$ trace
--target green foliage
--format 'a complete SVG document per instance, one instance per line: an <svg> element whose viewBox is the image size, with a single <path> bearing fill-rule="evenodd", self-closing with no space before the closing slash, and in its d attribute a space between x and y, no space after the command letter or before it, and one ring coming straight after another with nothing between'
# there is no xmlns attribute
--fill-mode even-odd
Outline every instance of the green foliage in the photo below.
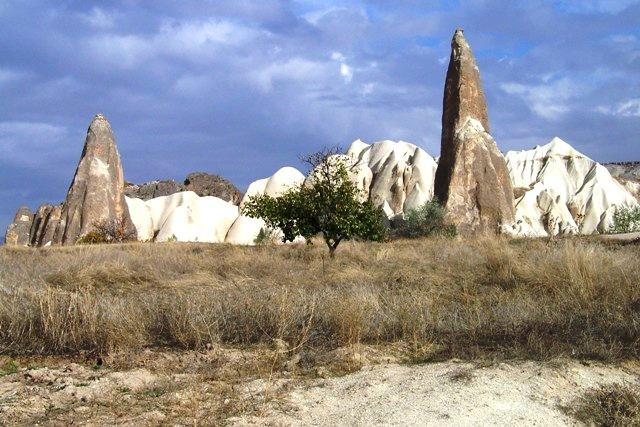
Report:
<svg viewBox="0 0 640 427"><path fill-rule="evenodd" d="M77 242L77 244L102 244L109 243L105 234L101 232L97 231L91 231L80 238Z"/></svg>
<svg viewBox="0 0 640 427"><path fill-rule="evenodd" d="M349 178L345 158L327 150L310 156L305 159L313 168L305 185L290 189L278 197L263 195L254 196L244 205L243 212L247 216L263 219L271 229L280 228L283 233L283 242L292 241L299 235L308 240L321 233L332 256L341 241L357 237L365 240L382 241L386 239L387 231L382 220L383 212L367 201L361 201L360 191Z"/></svg>
<svg viewBox="0 0 640 427"><path fill-rule="evenodd" d="M417 208L411 210L406 214L404 223L399 230L399 234L404 237L413 238L435 235L440 235L448 237L455 237L457 233L456 227L451 224L447 224L445 220L445 209L435 198L429 201Z"/></svg>
<svg viewBox="0 0 640 427"><path fill-rule="evenodd" d="M638 206L633 208L619 207L615 211L612 225L608 231L611 233L623 233L636 232L640 231L640 206Z"/></svg>
<svg viewBox="0 0 640 427"><path fill-rule="evenodd" d="M17 373L19 370L19 365L16 361L12 360L10 360L0 365L0 377Z"/></svg>
<svg viewBox="0 0 640 427"><path fill-rule="evenodd" d="M276 242L278 240L278 236L276 230L272 228L268 227L262 227L254 241L255 244L260 245L272 243Z"/></svg>

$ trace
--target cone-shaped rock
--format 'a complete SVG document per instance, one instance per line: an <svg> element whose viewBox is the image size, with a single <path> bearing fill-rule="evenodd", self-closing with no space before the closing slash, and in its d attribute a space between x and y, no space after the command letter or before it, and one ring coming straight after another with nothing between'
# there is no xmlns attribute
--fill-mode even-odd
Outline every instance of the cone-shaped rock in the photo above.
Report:
<svg viewBox="0 0 640 427"><path fill-rule="evenodd" d="M514 223L514 203L512 187L505 160L489 132L489 122L486 102L477 65L470 47L464 37L462 29L457 29L452 40L452 50L445 84L443 106L441 146L441 154L436 172L434 187L435 196L445 205L449 221L456 225L461 234L494 233Z"/></svg>
<svg viewBox="0 0 640 427"><path fill-rule="evenodd" d="M5 245L12 245L27 246L29 243L29 235L31 226L34 216L32 212L26 207L20 207L16 212L13 223L11 223L7 229L5 237Z"/></svg>
<svg viewBox="0 0 640 427"><path fill-rule="evenodd" d="M61 214L62 205L53 206L53 205L46 204L39 207L36 213L31 227L29 240L31 246L41 246L49 244L52 242Z"/></svg>
<svg viewBox="0 0 640 427"><path fill-rule="evenodd" d="M62 209L60 218L52 243L65 245L73 244L81 237L92 231L96 223L104 221L123 221L127 233L135 235L135 228L131 220L124 195L124 184L123 171L114 136L109 123L101 113L93 118L88 130L82 155Z"/></svg>

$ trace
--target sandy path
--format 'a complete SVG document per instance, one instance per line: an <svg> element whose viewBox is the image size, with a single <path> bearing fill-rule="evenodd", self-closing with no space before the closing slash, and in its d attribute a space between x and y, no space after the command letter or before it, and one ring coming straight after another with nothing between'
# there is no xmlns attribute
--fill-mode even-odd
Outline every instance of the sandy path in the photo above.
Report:
<svg viewBox="0 0 640 427"><path fill-rule="evenodd" d="M287 425L456 425L576 425L575 421L560 409L560 405L570 405L585 390L603 384L615 382L640 385L640 374L628 368L573 362L542 365L534 362L506 363L484 368L462 363L448 362L434 364L407 366L391 364L366 367L361 371L344 377L319 380L308 386L297 386L285 397L286 404L273 405L263 417L242 418L233 420L237 425L256 424ZM253 392L259 392L266 384L260 381L252 383Z"/></svg>

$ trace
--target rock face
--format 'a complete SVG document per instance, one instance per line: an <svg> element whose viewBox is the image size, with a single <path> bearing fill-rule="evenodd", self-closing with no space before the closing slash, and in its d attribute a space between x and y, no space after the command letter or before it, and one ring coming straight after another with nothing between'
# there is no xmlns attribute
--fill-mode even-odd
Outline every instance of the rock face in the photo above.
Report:
<svg viewBox="0 0 640 427"><path fill-rule="evenodd" d="M172 180L153 181L137 185L128 182L125 188L125 196L133 198L138 198L146 201L157 197L166 196L185 191L192 191L201 197L208 196L213 196L232 203L238 205L242 198L242 193L228 180L220 176L201 172L189 173L182 184Z"/></svg>
<svg viewBox="0 0 640 427"><path fill-rule="evenodd" d="M34 216L28 207L20 207L15 214L13 222L8 226L5 237L5 244L15 246L25 246L29 245L29 235Z"/></svg>
<svg viewBox="0 0 640 427"><path fill-rule="evenodd" d="M138 198L144 200L149 200L157 197L166 196L179 192L185 191L184 186L173 180L164 180L160 181L153 181L138 185L129 183L125 186L125 194L127 197Z"/></svg>
<svg viewBox="0 0 640 427"><path fill-rule="evenodd" d="M346 154L353 159L354 163L350 170L351 177L356 183L366 197L375 205L383 208L388 217L396 216L420 206L433 198L433 188L434 176L437 166L433 158L425 151L413 144L402 141L396 142L387 140L374 143L370 145L360 140L355 140L350 147Z"/></svg>
<svg viewBox="0 0 640 427"><path fill-rule="evenodd" d="M30 246L43 246L51 244L57 227L59 222L62 209L62 205L57 205L55 206L47 204L40 206L36 212L30 231Z"/></svg>
<svg viewBox="0 0 640 427"><path fill-rule="evenodd" d="M445 84L442 121L441 154L435 176L434 191L435 195L445 206L449 221L456 225L460 234L495 233L511 227L514 221L513 191L505 161L490 133L486 102L482 88L479 71L470 47L464 37L462 29L455 32L452 42L452 51Z"/></svg>
<svg viewBox="0 0 640 427"><path fill-rule="evenodd" d="M252 196L263 194L276 197L292 187L298 186L304 183L305 177L301 172L292 167L283 167L270 177L257 180L250 184L240 204L240 209L249 199ZM253 245L258 234L265 225L264 220L240 215L234 222L228 232L225 241L232 244Z"/></svg>
<svg viewBox="0 0 640 427"><path fill-rule="evenodd" d="M210 174L203 172L196 172L188 174L184 182L184 186L187 191L192 191L201 196L214 196L236 205L240 203L243 195L230 181L220 176Z"/></svg>
<svg viewBox="0 0 640 427"><path fill-rule="evenodd" d="M52 243L66 245L73 244L82 236L93 230L94 224L99 221L123 221L127 230L135 233L135 228L130 217L124 194L124 184L123 171L113 133L107 119L99 113L93 119L89 127L82 155L62 209L60 218Z"/></svg>
<svg viewBox="0 0 640 427"><path fill-rule="evenodd" d="M612 217L617 207L636 207L638 203L631 193L620 183L614 179L606 168L576 150L559 138L554 138L546 145L538 146L531 150L507 152L506 157L509 172L518 196L516 200L516 222L517 234L521 236L538 236L604 233L612 226Z"/></svg>
<svg viewBox="0 0 640 427"><path fill-rule="evenodd" d="M613 177L619 182L640 201L640 162L620 162L618 163L609 163L604 165Z"/></svg>
<svg viewBox="0 0 640 427"><path fill-rule="evenodd" d="M212 196L200 196L192 191L182 191L170 195L157 197L146 201L138 198L126 197L126 202L137 230L139 240L194 242L226 243L249 245L253 245L257 236L264 224L262 220L240 215L240 208L231 202ZM270 177L255 181L250 185L243 202L253 195L267 194L275 197L294 185L301 185L305 176L293 167L283 167Z"/></svg>

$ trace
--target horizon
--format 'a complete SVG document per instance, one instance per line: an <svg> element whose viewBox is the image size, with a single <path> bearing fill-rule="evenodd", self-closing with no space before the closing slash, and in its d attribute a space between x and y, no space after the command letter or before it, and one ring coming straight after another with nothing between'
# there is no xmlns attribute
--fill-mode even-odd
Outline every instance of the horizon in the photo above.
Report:
<svg viewBox="0 0 640 427"><path fill-rule="evenodd" d="M136 183L167 179L182 181L189 172L200 171L221 175L244 191L250 182L268 176L284 165L299 168L297 155L338 144L346 149L357 138L369 143L386 139L410 141L434 157L439 155L443 89L452 35L457 27L462 27L476 57L488 103L492 134L502 152L530 149L557 136L587 156L601 163L640 160L637 136L640 129L640 88L637 77L640 70L640 2L633 0L610 1L539 1L515 5L510 2L437 2L425 8L412 2L303 0L293 1L182 3L177 7L168 2L134 3L63 2L52 6L38 1L27 4L0 4L0 22L7 31L0 35L2 58L0 65L0 134L3 205L0 209L0 228L6 229L18 207L63 201L83 147L87 127L95 114L103 112L113 127L127 181Z"/></svg>

